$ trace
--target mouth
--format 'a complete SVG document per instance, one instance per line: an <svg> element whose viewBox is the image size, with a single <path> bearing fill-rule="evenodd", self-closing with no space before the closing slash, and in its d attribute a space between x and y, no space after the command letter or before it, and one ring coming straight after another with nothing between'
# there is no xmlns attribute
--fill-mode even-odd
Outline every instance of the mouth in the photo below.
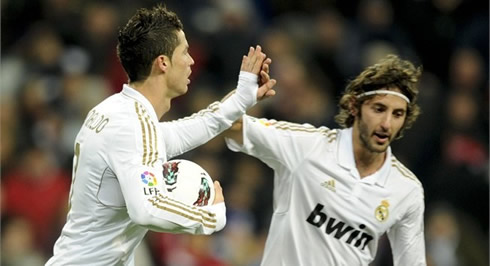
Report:
<svg viewBox="0 0 490 266"><path fill-rule="evenodd" d="M390 134L386 133L378 132L376 132L373 134L376 140L379 144L384 144L389 141L390 137Z"/></svg>

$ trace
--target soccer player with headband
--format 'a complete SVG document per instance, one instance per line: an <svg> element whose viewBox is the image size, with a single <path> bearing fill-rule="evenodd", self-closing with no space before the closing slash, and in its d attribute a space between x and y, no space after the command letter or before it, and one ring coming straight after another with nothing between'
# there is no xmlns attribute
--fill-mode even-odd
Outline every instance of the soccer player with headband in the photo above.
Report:
<svg viewBox="0 0 490 266"><path fill-rule="evenodd" d="M228 133L226 141L229 148L258 158L274 170L274 205L272 218L261 265L303 266L310 265L369 265L375 258L380 237L386 233L390 242L395 266L426 266L424 235L424 190L417 177L393 155L390 146L391 142L403 135L404 130L412 126L420 112L416 102L418 91L417 85L421 71L410 62L391 55L366 69L348 84L339 104L340 110L335 118L341 128L333 129L289 122L255 118L244 114L241 122L236 123Z"/></svg>

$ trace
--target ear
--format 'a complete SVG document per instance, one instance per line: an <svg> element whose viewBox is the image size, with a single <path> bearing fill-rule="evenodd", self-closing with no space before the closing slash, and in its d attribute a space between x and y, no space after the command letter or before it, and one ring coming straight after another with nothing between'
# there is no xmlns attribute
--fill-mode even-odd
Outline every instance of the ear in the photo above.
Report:
<svg viewBox="0 0 490 266"><path fill-rule="evenodd" d="M170 60L168 56L163 55L159 55L155 60L155 67L164 73L166 73L170 64Z"/></svg>

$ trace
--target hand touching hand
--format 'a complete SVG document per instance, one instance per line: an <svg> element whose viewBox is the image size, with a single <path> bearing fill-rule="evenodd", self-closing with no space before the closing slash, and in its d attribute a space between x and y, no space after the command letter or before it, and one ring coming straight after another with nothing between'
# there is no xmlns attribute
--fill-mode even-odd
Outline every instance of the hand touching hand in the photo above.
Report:
<svg viewBox="0 0 490 266"><path fill-rule="evenodd" d="M270 79L269 72L269 67L272 61L271 59L266 57L266 54L263 53L261 46L257 45L256 48L250 47L248 54L249 55L243 56L242 63L240 70L243 71L252 73L256 75L260 75L258 84L259 86L257 93L257 100L261 100L275 95L275 90L271 89L276 85L276 80Z"/></svg>

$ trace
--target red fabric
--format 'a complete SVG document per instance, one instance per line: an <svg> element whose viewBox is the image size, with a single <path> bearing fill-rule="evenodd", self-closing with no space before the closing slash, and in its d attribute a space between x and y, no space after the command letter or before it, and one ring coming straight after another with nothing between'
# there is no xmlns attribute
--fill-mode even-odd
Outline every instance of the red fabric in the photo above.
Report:
<svg viewBox="0 0 490 266"><path fill-rule="evenodd" d="M60 171L53 173L48 173L44 176L40 178L33 178L29 176L23 171L19 170L13 172L3 178L3 201L2 212L8 215L25 217L32 224L36 237L36 242L41 245L49 241L50 235L55 224L59 223L59 218L65 210L67 204L70 185L70 177L64 172Z"/></svg>

